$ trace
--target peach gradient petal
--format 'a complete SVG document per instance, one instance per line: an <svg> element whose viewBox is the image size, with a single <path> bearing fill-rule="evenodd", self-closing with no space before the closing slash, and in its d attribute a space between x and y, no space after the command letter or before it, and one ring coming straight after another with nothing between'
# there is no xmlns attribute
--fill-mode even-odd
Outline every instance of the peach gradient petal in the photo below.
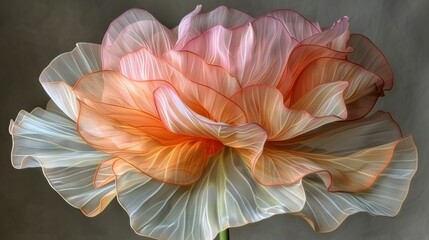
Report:
<svg viewBox="0 0 429 240"><path fill-rule="evenodd" d="M360 65L366 69L378 75L384 82L383 90L391 90L393 83L393 73L387 60L378 48L366 37L362 35L356 34L352 34L348 42L349 46L355 50L347 56L347 60Z"/></svg>
<svg viewBox="0 0 429 240"><path fill-rule="evenodd" d="M345 118L346 114L344 102L341 94L348 83L336 83L316 89L303 99L301 103L297 104L294 109L285 107L283 103L283 97L277 89L268 87L256 86L245 88L240 92L231 98L243 108L249 121L259 124L267 132L268 140L277 141L289 139L333 121L338 121ZM314 106L310 113L305 109L300 109L311 103L315 98L318 102ZM311 115L312 112L315 116Z"/></svg>
<svg viewBox="0 0 429 240"><path fill-rule="evenodd" d="M120 59L127 54L134 52L144 47L157 56L161 55L172 48L176 42L176 38L171 30L160 23L147 11L139 9L130 9L113 21L110 25L103 39L102 50L103 69L108 70L118 70Z"/></svg>
<svg viewBox="0 0 429 240"><path fill-rule="evenodd" d="M165 87L160 87L155 91L154 95L157 108L160 116L166 128L175 133L189 136L200 137L217 140L226 146L232 147L241 154L243 159L249 166L253 166L263 149L264 143L267 138L267 134L262 128L255 124L248 124L237 126L233 126L222 123L214 122L195 113L184 104L176 93L171 88Z"/></svg>
<svg viewBox="0 0 429 240"><path fill-rule="evenodd" d="M212 77L206 80L200 80L204 75L199 75L199 70L188 72L189 79L178 70L167 63L163 60L151 54L143 48L141 50L128 55L121 60L121 65L120 70L122 74L132 79L140 81L162 79L169 82L175 87L186 104L199 113L205 116L221 122L238 124L246 121L242 109L221 93L206 85L205 82L210 80L217 81L213 77L217 76L216 72L222 71L220 69L206 68L208 71L212 70L217 71L213 73L207 72ZM220 77L228 76L227 73L220 72ZM238 87L236 84L232 90L236 91ZM202 67L200 70L204 70Z"/></svg>
<svg viewBox="0 0 429 240"><path fill-rule="evenodd" d="M349 83L348 86L344 92L344 100L347 105L348 116L348 120L359 118L365 116L373 107L377 99L382 93L384 82L375 74L366 70L358 65L344 60L328 58L321 58L314 61L304 69L298 78L295 85L291 91L291 104L293 104L304 95L316 87L322 84L339 81L345 81Z"/></svg>
<svg viewBox="0 0 429 240"><path fill-rule="evenodd" d="M285 98L285 103L288 107L290 103L290 96L289 96L291 88L293 87L298 77L305 68L311 63L316 60L320 58L332 58L345 59L348 53L349 52L340 52L326 47L315 45L299 45L292 51L288 60L286 67L278 84L276 87L282 94Z"/></svg>
<svg viewBox="0 0 429 240"><path fill-rule="evenodd" d="M162 59L190 80L198 84L207 86L207 87L212 89L228 98L237 92L241 90L240 84L236 77L232 76L223 68L219 66L207 64L201 57L191 52L183 51L177 51L171 50L162 56Z"/></svg>
<svg viewBox="0 0 429 240"><path fill-rule="evenodd" d="M89 144L99 150L121 159L132 165L150 177L168 183L184 185L190 184L198 180L207 164L210 157L221 149L222 145L212 140L197 138L192 138L172 133L161 127L151 127L160 123L151 121L146 122L140 116L145 114L140 112L104 104L91 102L90 106L86 104L82 103L80 107L79 119L77 125L80 136ZM128 119L138 119L143 129L132 125ZM104 107L103 111L99 110ZM165 137L166 141L162 141Z"/></svg>
<svg viewBox="0 0 429 240"><path fill-rule="evenodd" d="M217 26L188 42L182 49L195 53L203 58L207 63L221 66L238 79L242 87L253 85L259 85L276 86L282 73L290 53L298 41L292 39L280 21L271 17L262 17L248 24L232 29L227 29L221 26Z"/></svg>

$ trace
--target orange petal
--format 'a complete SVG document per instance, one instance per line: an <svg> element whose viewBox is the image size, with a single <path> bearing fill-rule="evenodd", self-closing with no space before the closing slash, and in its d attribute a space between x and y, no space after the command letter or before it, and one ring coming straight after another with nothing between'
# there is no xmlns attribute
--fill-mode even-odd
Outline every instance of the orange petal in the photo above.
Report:
<svg viewBox="0 0 429 240"><path fill-rule="evenodd" d="M300 104L295 106L295 109L285 107L283 103L283 97L277 89L273 88L255 86L246 88L241 92L231 98L240 105L244 110L249 121L259 124L268 134L268 140L277 141L289 139L330 122L341 120L346 112L344 110L344 103L342 100L342 92L346 85L342 83L337 83L325 88L321 88L309 94L305 99L310 99L314 97L318 98L320 102L314 104L314 106L307 106L314 103L304 100ZM317 116L312 116L307 110L308 109Z"/></svg>
<svg viewBox="0 0 429 240"><path fill-rule="evenodd" d="M253 165L255 161L259 156L262 151L266 138L266 132L256 124L248 124L237 126L233 126L222 123L215 122L195 113L184 104L176 93L171 88L163 87L159 87L154 94L159 114L165 126L172 132L189 136L200 137L218 140L225 145L237 149L242 155L244 159L249 166Z"/></svg>
<svg viewBox="0 0 429 240"><path fill-rule="evenodd" d="M344 101L346 102L349 115L348 120L359 118L367 114L372 108L381 92L383 85L383 81L375 74L366 70L358 65L349 62L344 60L328 58L321 58L316 60L303 70L291 92L291 104L293 104L305 94L320 85L327 83L342 81L347 81L349 84L344 93Z"/></svg>
<svg viewBox="0 0 429 240"><path fill-rule="evenodd" d="M143 118L145 112L132 111L120 107L86 101L89 105L81 102L78 124L78 130L82 138L93 147L99 150L126 161L147 175L155 179L165 182L184 185L193 183L200 177L210 157L221 149L222 145L216 141L197 138L192 138L172 133L166 129L158 126L161 122L154 120L151 117ZM142 127L137 126L133 123L134 119L139 119Z"/></svg>

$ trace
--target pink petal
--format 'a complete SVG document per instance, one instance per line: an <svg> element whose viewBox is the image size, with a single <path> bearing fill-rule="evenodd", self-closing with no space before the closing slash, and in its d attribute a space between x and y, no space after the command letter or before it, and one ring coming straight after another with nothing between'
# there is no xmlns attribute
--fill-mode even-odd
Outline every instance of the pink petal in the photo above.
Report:
<svg viewBox="0 0 429 240"><path fill-rule="evenodd" d="M321 32L320 27L316 25L308 20L303 16L297 12L289 9L285 9L283 10L278 10L267 14L266 16L272 17L282 22L283 25L286 29L292 38L293 38L299 42L311 36Z"/></svg>
<svg viewBox="0 0 429 240"><path fill-rule="evenodd" d="M207 63L221 66L238 79L242 87L253 85L259 85L276 86L279 81L289 55L296 43L287 32L280 21L270 17L262 17L246 25L241 26L232 30L219 26L213 28L187 43L183 50L191 51L202 57Z"/></svg>
<svg viewBox="0 0 429 240"><path fill-rule="evenodd" d="M266 135L265 131L255 124L248 124L237 126L233 126L222 123L214 122L195 113L184 104L176 93L171 88L165 87L160 87L155 91L154 96L159 114L166 128L175 133L184 135L218 140L225 145L236 149L243 157L246 163L250 166L254 165L254 161L258 158L263 148L266 139Z"/></svg>
<svg viewBox="0 0 429 240"><path fill-rule="evenodd" d="M358 65L349 62L344 60L328 58L321 58L316 60L303 70L291 92L291 105L312 89L326 83L341 81L347 81L349 84L344 93L344 101L346 102L349 115L348 120L359 118L367 114L373 107L378 97L382 94L383 82L378 76L373 73L366 70Z"/></svg>
<svg viewBox="0 0 429 240"><path fill-rule="evenodd" d="M283 104L283 97L277 89L273 88L255 86L246 88L241 92L235 95L232 99L243 108L247 117L249 122L253 122L258 124L267 132L269 140L279 141L288 139L304 133L327 123L341 120L344 116L344 102L341 94L347 84L337 83L325 88L321 88L309 94L305 99L318 98L321 102L316 104L314 108L305 104L309 101L306 101L294 107L296 109L286 108ZM300 109L300 107L307 107L318 116L312 116L306 109Z"/></svg>
<svg viewBox="0 0 429 240"><path fill-rule="evenodd" d="M165 61L170 65L176 69L187 78L194 82L198 84L204 85L222 94L229 98L230 97L237 92L241 90L240 84L236 78L232 76L223 68L219 66L207 64L202 58L195 54L191 52L183 51L176 51L172 50L163 55L162 58Z"/></svg>
<svg viewBox="0 0 429 240"><path fill-rule="evenodd" d="M183 18L178 27L178 41L175 47L176 50L180 50L192 39L200 35L204 32L216 26L222 26L225 28L231 29L245 24L253 20L252 17L240 11L221 6L209 12L200 14L201 9L201 5L198 5L195 10Z"/></svg>
<svg viewBox="0 0 429 240"><path fill-rule="evenodd" d="M388 90L392 88L393 82L393 73L387 60L381 52L369 39L362 35L352 34L347 44L355 50L347 56L347 60L355 63L360 65L366 69L378 75L384 82L383 90Z"/></svg>
<svg viewBox="0 0 429 240"><path fill-rule="evenodd" d="M103 69L114 70L118 70L120 59L129 53L134 52L144 47L157 56L161 55L165 52L169 50L174 46L176 39L172 32L166 27L161 24L147 11L139 9L132 9L127 11L112 22L109 27L104 37L102 45L102 55Z"/></svg>
<svg viewBox="0 0 429 240"><path fill-rule="evenodd" d="M209 86L205 85L206 81L214 80L210 85L217 85L215 77L225 77L229 75L221 69L213 67L204 67L203 63L196 58L194 60L198 67L203 67L198 70L194 70L189 68L194 66L185 62L188 68L186 73L191 79L195 79L195 81L191 81L178 70L161 59L154 56L144 49L129 55L121 60L121 73L130 78L142 81L161 79L168 81L176 88L179 93L181 98L187 105L200 114L213 119L217 121L235 124L246 122L245 116L241 108L222 94ZM231 86L230 90L225 86L227 91L237 91L239 87L236 82L228 83L235 80L225 78L223 84ZM201 80L206 75L211 75L205 80ZM204 72L207 71L214 71L212 72Z"/></svg>

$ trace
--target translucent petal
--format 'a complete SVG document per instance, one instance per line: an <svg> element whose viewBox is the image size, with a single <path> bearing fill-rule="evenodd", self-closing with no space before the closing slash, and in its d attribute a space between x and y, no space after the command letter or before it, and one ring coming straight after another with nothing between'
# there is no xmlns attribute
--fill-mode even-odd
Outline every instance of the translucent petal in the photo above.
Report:
<svg viewBox="0 0 429 240"><path fill-rule="evenodd" d="M295 39L299 42L311 36L321 32L319 27L305 18L305 17L295 11L287 9L283 9L268 13L266 16L272 17L282 22L283 25L287 30L291 37Z"/></svg>
<svg viewBox="0 0 429 240"><path fill-rule="evenodd" d="M368 70L375 73L384 81L384 85L383 90L387 90L392 88L393 82L393 73L387 60L381 52L369 39L362 35L356 34L352 34L348 42L349 46L355 50L347 56L347 60L351 61L362 66Z"/></svg>
<svg viewBox="0 0 429 240"><path fill-rule="evenodd" d="M201 9L201 5L198 5L195 10L183 18L180 23L178 27L178 41L175 47L176 50L180 50L186 45L188 41L200 35L204 32L216 26L222 26L225 28L232 29L245 24L253 20L252 17L240 11L222 6L219 7L209 12L205 13L200 13Z"/></svg>
<svg viewBox="0 0 429 240"><path fill-rule="evenodd" d="M219 26L213 28L188 42L183 49L197 54L210 64L218 65L224 68L239 80L242 87L253 85L261 85L276 86L280 78L290 53L295 45L297 44L296 40L292 39L280 21L271 17L262 17L248 24L236 28L232 30Z"/></svg>
<svg viewBox="0 0 429 240"><path fill-rule="evenodd" d="M93 176L97 168L98 164L107 159L111 158L111 156L97 151L85 143L76 132L75 123L67 117L50 112L37 108L32 113L20 112L15 122L11 122L10 131L13 141L13 146L11 155L12 159L12 165L18 169L30 167L41 167L45 176L52 187L70 204L74 207L81 209L84 214L88 216L94 216L100 213L116 195L115 187L113 183L109 183L97 189L93 185Z"/></svg>
<svg viewBox="0 0 429 240"><path fill-rule="evenodd" d="M205 138L218 140L223 144L234 148L241 153L243 158L249 166L253 166L256 160L262 151L266 138L266 132L256 124L248 124L237 126L233 126L222 123L215 122L195 113L184 104L172 89L165 87L161 87L155 91L154 96L159 114L165 126L172 132L189 136L201 137Z"/></svg>
<svg viewBox="0 0 429 240"><path fill-rule="evenodd" d="M261 220L277 214L300 211L305 201L302 187L300 183L288 186L272 187L265 187L256 182L238 154L226 147L221 153L213 157L202 178L192 186L176 186L155 181L140 173L130 166L125 164L115 164L114 170L117 176L118 200L130 216L132 228L141 235L162 239L213 239L221 230Z"/></svg>
<svg viewBox="0 0 429 240"><path fill-rule="evenodd" d="M417 165L417 150L412 138L409 136L402 139L396 147L391 162L384 172L380 174L375 183L367 190L353 194L337 192L328 192L322 182L317 179L304 179L303 182L306 193L307 199L304 209L298 215L303 217L316 231L323 232L328 232L336 229L348 216L358 212L368 212L374 215L389 216L395 216L399 211L408 191L411 179L416 171Z"/></svg>
<svg viewBox="0 0 429 240"><path fill-rule="evenodd" d="M63 54L54 59L43 71L40 76L40 81L45 90L51 98L67 116L74 120L77 118L78 108L76 97L71 88L72 88L81 77L89 73L101 70L100 45L96 44L82 43L78 43L76 47L73 51Z"/></svg>
<svg viewBox="0 0 429 240"><path fill-rule="evenodd" d="M255 177L262 183L271 185L280 184L290 184L312 173L318 173L330 191L338 191L353 192L365 190L372 185L374 181L390 162L392 158L392 153L397 150L401 135L400 129L387 113L380 112L368 118L352 121L331 123L306 134L297 137L284 142L270 142L265 145L264 151L256 166Z"/></svg>
<svg viewBox="0 0 429 240"><path fill-rule="evenodd" d="M249 122L257 123L267 132L268 140L277 141L289 139L333 121L338 121L346 117L344 101L342 99L342 92L347 84L336 83L326 88L325 86L318 89L306 96L301 103L296 105L294 109L285 107L283 103L283 97L277 89L259 86L244 88L242 91L231 98L243 108L247 116ZM306 105L313 104L310 100L314 98L318 98L319 102L310 107ZM309 111L315 114L315 116L311 115Z"/></svg>
<svg viewBox="0 0 429 240"><path fill-rule="evenodd" d="M210 157L221 149L222 145L214 140L186 136L173 133L167 130L159 119L141 111L100 103L87 101L81 104L78 122L77 121L78 130L82 138L92 146L101 151L123 160L136 167L142 173L160 181L183 185L190 184L198 180L207 164Z"/></svg>
<svg viewBox="0 0 429 240"><path fill-rule="evenodd" d="M304 69L310 64L317 59L324 58L345 58L348 52L340 52L326 47L315 45L298 45L291 53L287 63L286 67L278 84L276 88L280 91L285 98L285 104L289 107L290 93L291 88L295 85L296 80Z"/></svg>
<svg viewBox="0 0 429 240"><path fill-rule="evenodd" d="M347 31L348 31L349 21L348 17L345 16L335 22L331 28L323 31L321 33L315 34L303 40L300 44L314 44L322 46L326 46L333 41L342 35Z"/></svg>
<svg viewBox="0 0 429 240"><path fill-rule="evenodd" d="M158 56L169 50L174 46L176 39L172 31L160 23L147 11L139 9L130 9L113 21L110 25L104 37L102 45L102 49L103 69L112 70L118 70L120 59L129 53L135 52L141 48L145 48L155 55Z"/></svg>
<svg viewBox="0 0 429 240"><path fill-rule="evenodd" d="M377 99L382 93L384 82L375 74L366 70L360 66L344 60L329 58L321 58L314 61L304 69L296 81L295 85L291 91L291 105L305 94L321 84L339 81L348 81L348 86L344 92L344 99L347 105L347 110L349 114L348 118L349 120L362 117L370 111L374 105Z"/></svg>

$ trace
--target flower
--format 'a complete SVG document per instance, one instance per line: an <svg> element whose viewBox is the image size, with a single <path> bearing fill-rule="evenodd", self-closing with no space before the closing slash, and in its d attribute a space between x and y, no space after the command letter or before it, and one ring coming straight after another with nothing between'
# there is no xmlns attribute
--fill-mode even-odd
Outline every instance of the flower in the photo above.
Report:
<svg viewBox="0 0 429 240"><path fill-rule="evenodd" d="M392 87L393 74L383 54L365 36L349 34L347 17L342 18L325 30L292 10L278 10L255 19L239 11L222 7L202 14L199 7L183 18L178 27L169 30L146 11L135 9L127 11L111 24L101 45L81 43L71 52L58 56L42 73L39 80L52 99L45 110L39 108L30 113L22 111L9 127L13 140L12 163L15 168L41 167L49 183L65 200L88 216L98 215L115 196L130 216L132 228L139 234L161 239L212 239L223 229L261 220L277 214L290 213L303 217L315 230L323 232L334 230L348 215L362 211L377 215L392 216L397 214L406 195L417 164L417 152L411 136L404 136L388 113L380 112L367 116L379 96Z"/></svg>

